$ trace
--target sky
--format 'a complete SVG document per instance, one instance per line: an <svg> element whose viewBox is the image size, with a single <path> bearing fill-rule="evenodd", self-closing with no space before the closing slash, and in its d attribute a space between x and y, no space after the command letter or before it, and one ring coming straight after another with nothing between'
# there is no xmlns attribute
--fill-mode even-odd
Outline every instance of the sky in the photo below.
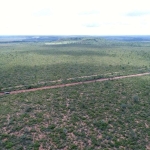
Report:
<svg viewBox="0 0 150 150"><path fill-rule="evenodd" d="M0 35L150 35L150 9L149 0L0 0Z"/></svg>

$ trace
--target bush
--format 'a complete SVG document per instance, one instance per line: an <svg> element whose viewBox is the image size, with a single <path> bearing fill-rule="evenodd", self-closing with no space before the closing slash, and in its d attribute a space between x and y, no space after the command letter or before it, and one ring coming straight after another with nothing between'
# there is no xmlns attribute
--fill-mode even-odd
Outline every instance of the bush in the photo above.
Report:
<svg viewBox="0 0 150 150"><path fill-rule="evenodd" d="M121 107L123 110L127 108L127 105L123 103L122 102Z"/></svg>
<svg viewBox="0 0 150 150"><path fill-rule="evenodd" d="M39 142L37 141L36 141L33 146L34 148L34 150L38 150L40 146Z"/></svg>
<svg viewBox="0 0 150 150"><path fill-rule="evenodd" d="M139 98L138 95L134 95L133 97L133 101L136 103L139 102Z"/></svg>

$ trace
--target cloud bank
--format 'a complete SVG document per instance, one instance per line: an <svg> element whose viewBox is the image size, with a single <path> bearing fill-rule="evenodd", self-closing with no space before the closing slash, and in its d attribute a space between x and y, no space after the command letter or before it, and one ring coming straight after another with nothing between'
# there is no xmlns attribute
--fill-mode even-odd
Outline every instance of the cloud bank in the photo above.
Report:
<svg viewBox="0 0 150 150"><path fill-rule="evenodd" d="M1 20L0 27L0 35L62 35L150 35L150 31L149 28L150 24L150 20L149 1L147 0L112 0L64 0L36 0L1 0L0 11L0 16Z"/></svg>

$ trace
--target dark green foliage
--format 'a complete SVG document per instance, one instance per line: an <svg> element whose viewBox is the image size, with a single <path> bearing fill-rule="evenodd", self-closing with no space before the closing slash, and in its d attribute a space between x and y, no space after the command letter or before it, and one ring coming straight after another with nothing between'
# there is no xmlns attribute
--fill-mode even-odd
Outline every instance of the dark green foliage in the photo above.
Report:
<svg viewBox="0 0 150 150"><path fill-rule="evenodd" d="M138 95L134 95L133 97L133 101L136 103L140 102L139 101L139 99Z"/></svg>
<svg viewBox="0 0 150 150"><path fill-rule="evenodd" d="M94 123L93 123L98 129L105 130L107 128L108 124L109 123L104 122L106 121L100 120L98 121L94 121Z"/></svg>
<svg viewBox="0 0 150 150"><path fill-rule="evenodd" d="M33 145L34 150L39 150L40 145L38 141L36 141Z"/></svg>
<svg viewBox="0 0 150 150"><path fill-rule="evenodd" d="M121 104L121 109L124 110L127 108L127 104Z"/></svg>
<svg viewBox="0 0 150 150"><path fill-rule="evenodd" d="M52 129L53 130L56 126L53 124L49 126L48 129Z"/></svg>
<svg viewBox="0 0 150 150"><path fill-rule="evenodd" d="M31 112L32 110L32 108L30 106L25 108L25 112Z"/></svg>
<svg viewBox="0 0 150 150"><path fill-rule="evenodd" d="M5 142L5 148L8 149L12 148L14 145L12 142Z"/></svg>

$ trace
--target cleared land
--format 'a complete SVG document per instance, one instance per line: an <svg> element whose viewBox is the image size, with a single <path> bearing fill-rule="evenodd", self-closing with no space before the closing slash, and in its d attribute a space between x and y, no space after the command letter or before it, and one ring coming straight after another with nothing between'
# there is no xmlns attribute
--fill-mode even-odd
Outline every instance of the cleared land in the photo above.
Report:
<svg viewBox="0 0 150 150"><path fill-rule="evenodd" d="M0 43L0 88L1 92L10 91L25 90L29 91L38 88L49 86L58 87L61 83L61 88L48 89L30 92L6 95L6 94L0 96L0 148L3 150L22 150L24 149L31 150L96 150L100 149L105 150L150 150L150 75L148 75L150 71L150 42L137 42L111 41L100 38L85 38L62 39L51 43L57 43L54 45L44 45L50 41L30 42L16 42L8 43L6 42ZM140 74L137 78L135 74ZM95 80L100 81L104 82L95 82ZM78 85L70 86L75 83ZM58 43L66 43L64 44L56 44ZM120 79L118 80L110 80L112 79Z"/></svg>

